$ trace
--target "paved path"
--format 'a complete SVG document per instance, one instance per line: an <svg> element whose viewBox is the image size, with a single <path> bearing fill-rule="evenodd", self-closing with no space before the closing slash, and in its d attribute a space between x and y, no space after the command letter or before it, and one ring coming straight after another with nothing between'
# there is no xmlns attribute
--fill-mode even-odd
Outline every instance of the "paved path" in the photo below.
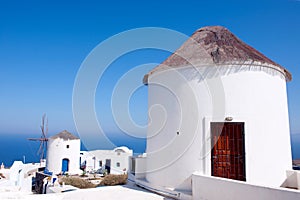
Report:
<svg viewBox="0 0 300 200"><path fill-rule="evenodd" d="M98 199L117 200L167 200L168 198L149 192L130 183L128 185L122 186L108 186L91 189L84 189L70 192L53 194L39 195L32 195L21 193L16 193L8 192L0 193L0 199L9 199L40 200L91 200L95 199L100 200Z"/></svg>

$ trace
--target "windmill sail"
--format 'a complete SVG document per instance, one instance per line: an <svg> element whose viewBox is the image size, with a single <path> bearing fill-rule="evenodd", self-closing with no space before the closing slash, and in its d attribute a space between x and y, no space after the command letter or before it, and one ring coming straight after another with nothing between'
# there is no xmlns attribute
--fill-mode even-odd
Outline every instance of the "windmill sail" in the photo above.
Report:
<svg viewBox="0 0 300 200"><path fill-rule="evenodd" d="M47 147L48 137L47 139L48 129L48 119L46 118L46 114L44 114L42 118L40 129L41 127L41 130L42 134L40 138L28 138L28 140L33 141L39 141L40 143L39 149L37 153L40 157L41 162L44 158L45 160L45 154Z"/></svg>

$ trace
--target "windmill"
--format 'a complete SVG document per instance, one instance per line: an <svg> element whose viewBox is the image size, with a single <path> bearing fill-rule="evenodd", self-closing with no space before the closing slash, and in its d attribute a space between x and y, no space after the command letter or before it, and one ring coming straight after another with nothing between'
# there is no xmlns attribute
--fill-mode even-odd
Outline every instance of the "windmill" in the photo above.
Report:
<svg viewBox="0 0 300 200"><path fill-rule="evenodd" d="M47 139L48 129L48 118L47 120L46 115L45 113L42 117L42 119L41 126L40 126L42 134L40 138L28 138L28 140L33 141L40 141L40 144L39 149L37 153L40 157L40 161L42 164L42 160L45 158L45 154L47 147L48 137Z"/></svg>

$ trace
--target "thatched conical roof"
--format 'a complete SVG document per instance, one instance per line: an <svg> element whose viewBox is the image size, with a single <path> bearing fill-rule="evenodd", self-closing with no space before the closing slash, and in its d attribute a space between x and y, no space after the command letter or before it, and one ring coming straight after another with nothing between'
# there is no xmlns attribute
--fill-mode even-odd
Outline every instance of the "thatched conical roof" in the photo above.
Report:
<svg viewBox="0 0 300 200"><path fill-rule="evenodd" d="M75 140L79 139L79 138L75 136L66 130L65 130L49 138L51 139L55 139L60 138L64 140Z"/></svg>
<svg viewBox="0 0 300 200"><path fill-rule="evenodd" d="M213 66L240 65L247 63L255 63L259 63L263 67L271 67L283 73L289 82L292 78L291 74L283 67L268 58L258 51L252 47L243 42L227 29L221 26L207 26L199 29L178 49L162 63L156 67L151 71L145 75L144 79L144 83L147 84L148 80L148 76L162 69L166 68L166 66L174 68L191 65L191 64L196 67L207 66Z"/></svg>

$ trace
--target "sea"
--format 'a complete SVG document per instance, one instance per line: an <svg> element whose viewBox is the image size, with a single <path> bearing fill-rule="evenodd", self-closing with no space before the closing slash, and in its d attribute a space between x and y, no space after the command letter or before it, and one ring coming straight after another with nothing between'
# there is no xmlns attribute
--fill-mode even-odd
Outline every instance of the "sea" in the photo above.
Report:
<svg viewBox="0 0 300 200"><path fill-rule="evenodd" d="M31 141L28 140L29 136L28 135L12 134L0 134L1 137L0 142L0 164L3 163L7 167L11 166L14 161L17 160L22 161L28 163L39 162L39 156L37 152L39 148L39 142ZM146 146L146 139L132 140L120 139L122 140L117 140L113 141L116 146L122 146L124 145L128 147L133 150L135 154L140 154L145 152ZM300 134L291 134L292 155L293 159L300 159ZM82 143L81 150L87 150Z"/></svg>

